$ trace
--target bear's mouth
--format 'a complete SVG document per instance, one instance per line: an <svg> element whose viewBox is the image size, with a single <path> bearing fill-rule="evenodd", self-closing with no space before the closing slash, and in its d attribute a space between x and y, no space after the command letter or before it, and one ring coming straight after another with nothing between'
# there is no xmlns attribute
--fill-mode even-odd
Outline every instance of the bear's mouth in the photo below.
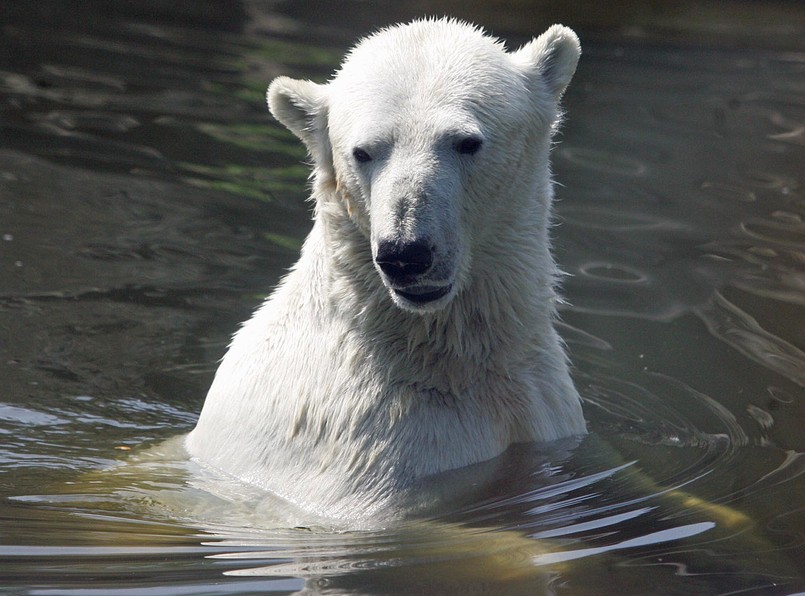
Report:
<svg viewBox="0 0 805 596"><path fill-rule="evenodd" d="M452 288L452 284L440 287L425 286L412 288L404 290L392 289L397 296L415 304L426 304L440 299L448 294Z"/></svg>

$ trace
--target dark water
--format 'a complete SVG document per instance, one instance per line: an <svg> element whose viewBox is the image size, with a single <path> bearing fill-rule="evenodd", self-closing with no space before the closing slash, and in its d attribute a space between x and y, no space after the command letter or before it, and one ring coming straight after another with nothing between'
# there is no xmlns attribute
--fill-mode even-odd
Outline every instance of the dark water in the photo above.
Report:
<svg viewBox="0 0 805 596"><path fill-rule="evenodd" d="M588 594L792 594L805 591L805 353L805 13L798 2L620 4L559 9L538 3L484 4L259 3L171 2L4 2L0 7L0 589L6 593L95 595L279 593ZM558 19L580 31L585 55L565 101L569 115L554 156L561 222L556 232L558 257L567 272L563 333L569 344L592 433L582 444L518 449L465 475L485 479L470 496L430 518L371 532L276 522L284 505L253 489L207 477L161 444L191 428L228 337L292 262L309 225L302 148L268 117L262 98L267 81L278 74L325 79L356 35L425 12L449 12L478 21L516 45Z"/></svg>

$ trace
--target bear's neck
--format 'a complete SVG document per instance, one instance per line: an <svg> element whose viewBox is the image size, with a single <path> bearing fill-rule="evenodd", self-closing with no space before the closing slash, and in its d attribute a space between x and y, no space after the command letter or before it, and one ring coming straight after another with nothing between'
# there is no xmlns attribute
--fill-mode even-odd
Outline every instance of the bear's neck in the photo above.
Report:
<svg viewBox="0 0 805 596"><path fill-rule="evenodd" d="M530 223L522 220L506 224L524 226L519 237L528 241L529 245L508 246L491 242L485 249L484 259L474 258L471 279L444 309L433 313L418 314L404 311L394 304L372 262L370 242L351 219L343 203L335 201L318 208L314 227L303 251L304 271L312 293L319 293L325 287L327 299L310 306L323 311L313 320L336 321L346 333L353 334L362 351L355 366L366 366L366 362L384 362L393 376L395 366L407 371L405 377L418 370L418 382L435 390L459 393L480 378L488 378L490 373L510 378L533 364L543 350L550 351L554 340L553 321L555 315L554 270L546 239L540 239ZM535 261L551 267L541 269L534 266Z"/></svg>

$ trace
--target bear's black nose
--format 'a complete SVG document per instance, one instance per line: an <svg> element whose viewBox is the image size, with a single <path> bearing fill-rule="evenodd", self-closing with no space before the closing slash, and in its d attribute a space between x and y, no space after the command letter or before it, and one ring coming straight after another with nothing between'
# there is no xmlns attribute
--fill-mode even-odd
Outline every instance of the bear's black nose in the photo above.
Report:
<svg viewBox="0 0 805 596"><path fill-rule="evenodd" d="M375 262L385 275L393 282L402 282L409 278L426 273L431 267L433 263L433 251L429 243L422 241L401 242L394 240L381 240L378 245L378 249L375 258Z"/></svg>

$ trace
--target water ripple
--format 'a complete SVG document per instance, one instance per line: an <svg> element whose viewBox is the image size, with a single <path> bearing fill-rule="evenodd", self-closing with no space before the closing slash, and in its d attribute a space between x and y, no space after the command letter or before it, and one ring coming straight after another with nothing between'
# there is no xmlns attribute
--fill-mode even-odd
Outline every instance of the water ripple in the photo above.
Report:
<svg viewBox="0 0 805 596"><path fill-rule="evenodd" d="M762 328L755 319L728 300L721 293L715 293L710 302L697 308L695 312L703 321L711 333L750 359L776 372L800 386L805 388L805 353L795 346Z"/></svg>
<svg viewBox="0 0 805 596"><path fill-rule="evenodd" d="M605 173L633 177L637 177L645 175L648 169L646 165L625 155L620 155L587 147L574 147L564 146L558 151L558 156L577 166Z"/></svg>

